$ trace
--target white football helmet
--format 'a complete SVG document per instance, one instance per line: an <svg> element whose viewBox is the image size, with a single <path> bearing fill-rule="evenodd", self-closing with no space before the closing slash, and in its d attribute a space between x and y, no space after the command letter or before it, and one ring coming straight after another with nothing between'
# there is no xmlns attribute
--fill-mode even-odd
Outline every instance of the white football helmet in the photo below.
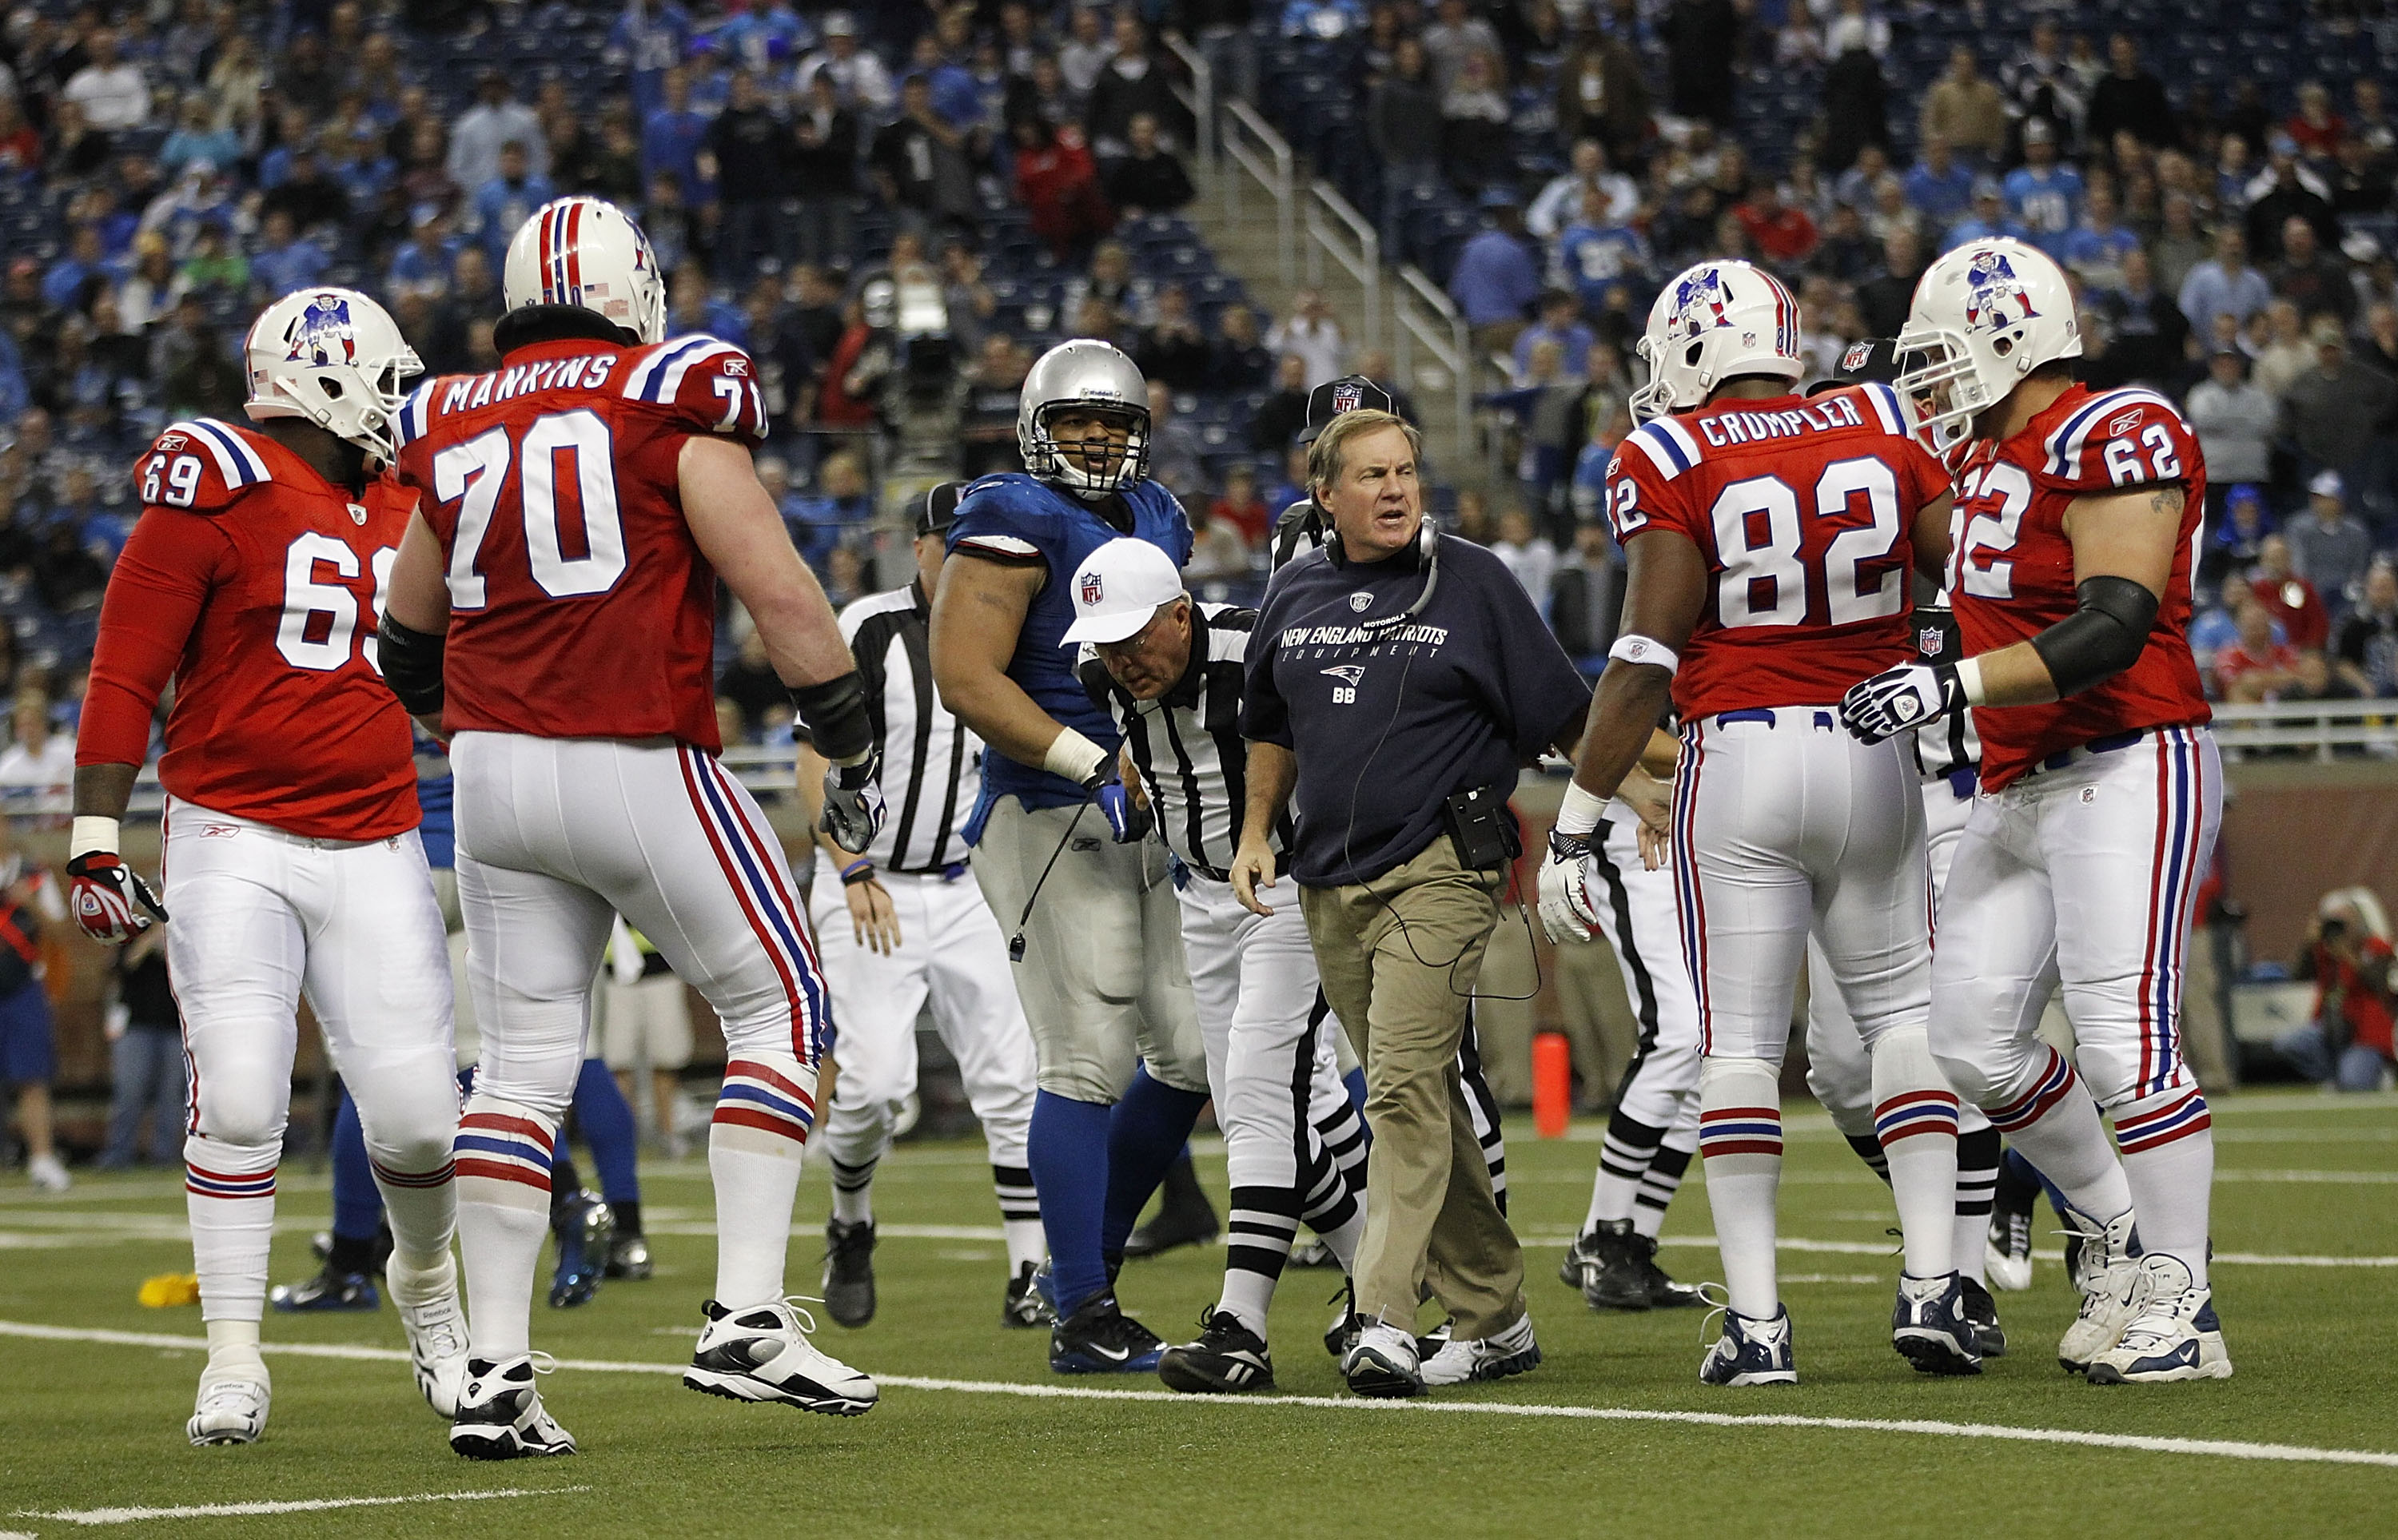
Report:
<svg viewBox="0 0 2398 1540"><path fill-rule="evenodd" d="M1698 262L1666 284L1652 306L1646 331L1636 350L1650 369L1650 382L1632 393L1629 406L1639 422L1700 406L1721 382L1738 375L1759 374L1798 382L1806 370L1800 353L1800 310L1790 291L1772 275L1745 261L1726 260Z"/></svg>
<svg viewBox="0 0 2398 1540"><path fill-rule="evenodd" d="M1030 368L1020 391L1017 434L1020 453L1030 475L1057 483L1081 497L1094 500L1132 487L1147 475L1151 424L1147 382L1129 357L1111 344L1098 340L1075 339L1058 344L1043 355ZM1056 413L1076 408L1121 414L1127 422L1127 440L1112 462L1090 469L1062 451L1049 424Z"/></svg>
<svg viewBox="0 0 2398 1540"><path fill-rule="evenodd" d="M2064 274L2050 257L2021 239L1993 238L1970 242L1932 263L1917 286L1907 324L1895 342L1901 371L1894 384L1934 449L1944 454L1970 435L1974 417L2001 403L2022 379L2042 364L2082 355L2072 297Z"/></svg>
<svg viewBox="0 0 2398 1540"><path fill-rule="evenodd" d="M404 400L404 382L424 371L390 315L375 301L354 289L330 287L297 290L271 303L253 323L244 345L249 395L244 410L251 422L294 417L309 420L389 465L397 457L392 424Z"/></svg>
<svg viewBox="0 0 2398 1540"><path fill-rule="evenodd" d="M634 332L641 344L659 342L667 333L667 291L653 248L639 226L614 205L596 197L578 195L552 200L532 214L512 238L504 262L503 297L507 311L536 304L582 307Z"/></svg>

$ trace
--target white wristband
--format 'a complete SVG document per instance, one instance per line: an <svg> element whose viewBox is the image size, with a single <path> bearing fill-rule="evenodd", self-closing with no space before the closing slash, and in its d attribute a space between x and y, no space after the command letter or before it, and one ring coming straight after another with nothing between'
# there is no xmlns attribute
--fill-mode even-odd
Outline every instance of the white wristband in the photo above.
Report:
<svg viewBox="0 0 2398 1540"><path fill-rule="evenodd" d="M1979 657L1969 657L1957 663L1957 675L1968 706L1978 706L1984 704L1986 699Z"/></svg>
<svg viewBox="0 0 2398 1540"><path fill-rule="evenodd" d="M1111 757L1096 743L1071 728L1064 728L1045 752L1043 768L1048 772L1079 785L1085 782L1095 770L1108 761Z"/></svg>
<svg viewBox="0 0 2398 1540"><path fill-rule="evenodd" d="M1625 635L1618 637L1607 655L1609 659L1623 661L1629 663L1661 666L1671 676L1678 671L1678 655L1652 638L1636 635Z"/></svg>
<svg viewBox="0 0 2398 1540"><path fill-rule="evenodd" d="M1570 837L1584 836L1593 831L1603 815L1608 800L1586 790L1576 782L1569 780L1556 822L1556 831Z"/></svg>
<svg viewBox="0 0 2398 1540"><path fill-rule="evenodd" d="M75 816L71 830L69 858L97 851L114 854L119 850L119 820L98 816Z"/></svg>

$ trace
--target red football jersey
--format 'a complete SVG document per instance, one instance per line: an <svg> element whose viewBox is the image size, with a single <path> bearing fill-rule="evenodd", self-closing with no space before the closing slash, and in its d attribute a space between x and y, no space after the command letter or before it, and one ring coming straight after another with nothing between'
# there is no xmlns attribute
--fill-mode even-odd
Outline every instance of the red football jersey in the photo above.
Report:
<svg viewBox="0 0 2398 1540"><path fill-rule="evenodd" d="M687 436L719 433L753 446L766 432L764 403L748 355L719 339L696 335L636 349L575 338L513 349L500 371L432 379L413 392L400 413L397 476L423 494L422 507L445 553L451 609L445 654L445 727L553 737L672 738L712 751L720 747L713 690L714 572L694 542L680 504L677 459Z"/></svg>
<svg viewBox="0 0 2398 1540"><path fill-rule="evenodd" d="M2047 704L1975 708L1983 746L1982 784L1996 790L2057 752L2103 737L2150 728L2207 723L2212 716L2186 636L2191 610L2191 569L2204 505L2204 469L2199 445L2176 408L2164 397L2143 388L2095 393L2076 384L2012 439L1970 460L1959 476L1949 589L1967 655L1977 655L2034 636L2078 609L2073 555L2062 524L2073 500L2150 484L2178 485L2186 494L2176 556L2147 646L2130 670L2070 698Z"/></svg>
<svg viewBox="0 0 2398 1540"><path fill-rule="evenodd" d="M1707 601L1682 657L1672 692L1684 718L1742 709L1837 703L1856 681L1915 657L1909 623L1913 524L1919 510L1949 489L1947 472L1906 431L1896 397L1888 386L1870 383L1816 395L1720 401L1694 411L1653 420L1625 437L1610 464L1608 515L1619 543L1661 527L1678 531L1695 542L1711 573Z"/></svg>
<svg viewBox="0 0 2398 1540"><path fill-rule="evenodd" d="M108 582L77 743L77 764L140 764L147 755L154 709L169 676L177 685L159 776L169 793L199 806L312 837L356 840L389 837L420 823L409 720L376 669L379 603L415 497L385 477L370 484L360 503L273 439L248 428L201 418L172 424L133 468L143 509Z"/></svg>

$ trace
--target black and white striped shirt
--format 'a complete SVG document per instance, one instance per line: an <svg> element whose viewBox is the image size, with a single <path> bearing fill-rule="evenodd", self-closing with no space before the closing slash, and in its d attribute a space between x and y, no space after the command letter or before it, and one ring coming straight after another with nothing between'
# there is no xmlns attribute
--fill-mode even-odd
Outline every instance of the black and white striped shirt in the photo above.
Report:
<svg viewBox="0 0 2398 1540"><path fill-rule="evenodd" d="M917 583L902 588L860 598L842 609L838 622L859 669L868 697L868 711L882 755L882 788L888 810L884 826L864 855L882 870L905 873L937 873L966 863L970 851L957 831L980 793L982 742L942 704L934 687L927 643L929 607Z"/></svg>
<svg viewBox="0 0 2398 1540"><path fill-rule="evenodd" d="M1153 805L1161 834L1171 851L1189 867L1221 882L1226 877L1239 841L1246 803L1246 746L1240 730L1246 649L1259 611L1229 605L1192 603L1191 661L1182 678L1161 698L1140 702L1114 683L1092 649L1084 647L1077 662L1078 676L1088 694L1111 711ZM1290 841L1289 814L1286 811L1272 833L1272 847L1279 856Z"/></svg>
<svg viewBox="0 0 2398 1540"><path fill-rule="evenodd" d="M1292 503L1284 511L1270 537L1270 571L1277 571L1297 556L1323 545L1327 536L1325 516L1312 498L1305 498Z"/></svg>

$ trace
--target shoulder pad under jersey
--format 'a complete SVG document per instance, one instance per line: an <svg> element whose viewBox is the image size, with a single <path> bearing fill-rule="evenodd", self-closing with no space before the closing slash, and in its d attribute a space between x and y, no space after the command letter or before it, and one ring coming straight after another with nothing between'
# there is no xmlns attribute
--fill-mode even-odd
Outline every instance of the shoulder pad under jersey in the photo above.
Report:
<svg viewBox="0 0 2398 1540"><path fill-rule="evenodd" d="M141 504L209 515L223 511L252 489L273 485L264 455L249 435L251 431L215 419L195 418L172 422L135 462L133 477Z"/></svg>

